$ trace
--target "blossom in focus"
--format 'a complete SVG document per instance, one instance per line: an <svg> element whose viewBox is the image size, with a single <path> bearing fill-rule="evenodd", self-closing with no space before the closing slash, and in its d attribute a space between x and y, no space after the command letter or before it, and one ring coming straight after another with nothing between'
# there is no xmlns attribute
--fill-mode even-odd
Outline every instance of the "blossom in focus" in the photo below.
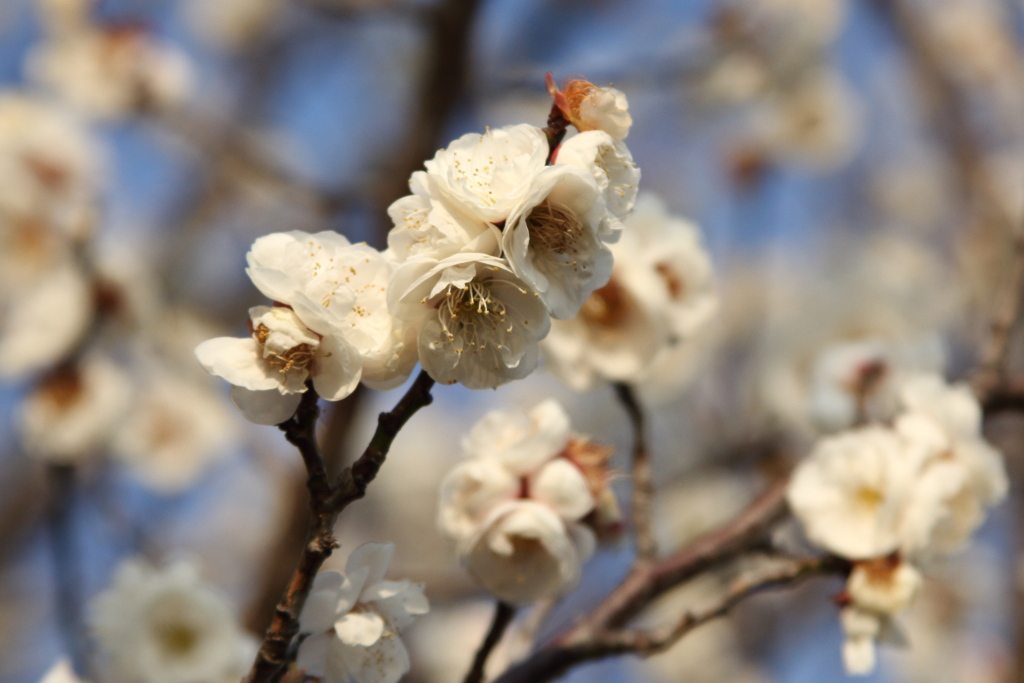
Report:
<svg viewBox="0 0 1024 683"><path fill-rule="evenodd" d="M441 484L438 522L442 531L457 543L456 551L463 565L484 588L506 603L523 604L562 593L577 582L582 562L592 553L596 541L591 527L617 524L618 510L608 485L607 461L610 451L572 434L565 410L554 400L546 400L529 411L492 412L482 418L464 439L463 447L468 459L453 469Z"/></svg>
<svg viewBox="0 0 1024 683"><path fill-rule="evenodd" d="M686 341L707 325L717 308L711 263L694 225L668 213L663 203L650 195L640 195L634 214L626 220L622 239L611 247L615 260L610 281L587 298L575 319L553 322L551 334L543 344L547 367L575 390L588 390L599 380L635 382L656 364L661 354Z"/></svg>
<svg viewBox="0 0 1024 683"><path fill-rule="evenodd" d="M99 118L117 118L148 110L163 110L173 108L182 103L191 89L192 67L183 51L159 40L144 28L133 24L90 27L55 37L34 47L28 58L27 67L29 78L84 113Z"/></svg>
<svg viewBox="0 0 1024 683"><path fill-rule="evenodd" d="M581 132L596 130L602 131L619 141L627 138L632 122L626 96L620 91L612 87L602 88L582 78L569 78L560 89L556 87L552 76L547 74L547 87L555 102L567 120Z"/></svg>
<svg viewBox="0 0 1024 683"><path fill-rule="evenodd" d="M417 616L427 614L429 607L422 586L405 581L384 580L394 552L393 543L367 543L355 549L347 561L344 574L331 571L318 574L300 617L301 632L310 634L300 643L297 664L308 675L319 677L326 683L396 683L409 669L409 656L400 634Z"/></svg>
<svg viewBox="0 0 1024 683"><path fill-rule="evenodd" d="M238 628L231 608L220 594L201 580L195 566L180 562L163 569L155 569L130 559L120 566L110 587L95 598L90 605L92 632L115 680L131 681L135 683L221 683L242 677L255 653L254 641Z"/></svg>
<svg viewBox="0 0 1024 683"><path fill-rule="evenodd" d="M583 303L594 290L606 284L611 273L612 253L600 238L607 215L603 199L593 178L580 169L565 165L557 165L538 172L521 203L514 208L506 223L502 238L503 250L513 271L538 294L554 318L565 319L575 317Z"/></svg>
<svg viewBox="0 0 1024 683"><path fill-rule="evenodd" d="M469 133L450 143L448 147L438 151L433 159L425 162L426 171L413 173L413 183L422 186L430 196L444 199L456 210L487 222L498 223L507 219L513 209L529 192L534 176L544 168L548 155L548 140L541 130L526 123L487 131L483 134Z"/></svg>
<svg viewBox="0 0 1024 683"><path fill-rule="evenodd" d="M630 214L635 204L641 172L625 143L602 131L595 130L577 134L564 142L557 148L555 161L556 165L571 165L589 172L594 178L603 195L607 209L615 218L624 219ZM614 241L619 235L610 236L605 234L605 241Z"/></svg>
<svg viewBox="0 0 1024 683"><path fill-rule="evenodd" d="M249 265L247 272L256 287L278 305L250 308L251 337L210 339L196 347L197 357L206 370L233 383L232 398L249 420L261 424L277 424L292 416L310 379L320 396L337 401L351 394L361 380L378 387L388 387L405 380L416 360L408 329L388 314L385 301L392 266L380 253L364 244L351 244L342 236L328 231L315 234L291 232L273 234L257 239L247 257Z"/></svg>
<svg viewBox="0 0 1024 683"><path fill-rule="evenodd" d="M540 298L517 277L502 259L471 253L452 256L442 260L423 258L410 259L396 268L390 286L388 307L395 316L418 327L419 360L424 370L435 380L444 384L461 383L471 389L493 388L528 375L536 368L539 354L537 343L546 335L550 327L549 315Z"/></svg>
<svg viewBox="0 0 1024 683"><path fill-rule="evenodd" d="M73 367L59 368L43 378L27 397L19 408L17 419L24 447L30 454L52 462L74 464L78 463L106 442L128 409L131 393L130 380L116 365L102 358L89 356Z"/></svg>

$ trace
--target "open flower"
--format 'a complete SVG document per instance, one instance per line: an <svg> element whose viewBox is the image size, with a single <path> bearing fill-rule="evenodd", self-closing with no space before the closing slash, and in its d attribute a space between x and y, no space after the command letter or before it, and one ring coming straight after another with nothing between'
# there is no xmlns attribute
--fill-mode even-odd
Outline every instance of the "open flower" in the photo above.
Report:
<svg viewBox="0 0 1024 683"><path fill-rule="evenodd" d="M575 135L564 142L558 147L555 160L558 165L570 165L583 169L592 175L603 195L607 209L615 218L624 219L632 210L636 199L641 172L625 143L602 131L594 130ZM618 234L605 236L607 242Z"/></svg>
<svg viewBox="0 0 1024 683"><path fill-rule="evenodd" d="M307 674L320 678L326 683L396 683L409 669L409 656L399 634L419 615L426 614L429 608L422 586L405 581L388 581L383 578L393 557L394 545L389 543L367 543L354 550L347 561L344 575L337 572L322 572L315 578L310 595L300 616L300 631L311 634L300 644L297 663Z"/></svg>
<svg viewBox="0 0 1024 683"><path fill-rule="evenodd" d="M790 483L787 496L790 505L810 540L819 546L848 559L868 559L881 557L897 550L900 544L900 525L903 512L922 461L919 449L910 449L896 433L882 427L870 426L821 440L808 458L799 465Z"/></svg>
<svg viewBox="0 0 1024 683"><path fill-rule="evenodd" d="M127 561L118 570L112 586L95 598L91 605L93 633L116 678L141 683L223 683L244 673L255 650L252 640L239 629L229 606L222 596L202 582L194 566L181 562L162 570L156 570L134 561Z"/></svg>
<svg viewBox="0 0 1024 683"><path fill-rule="evenodd" d="M425 163L426 171L413 174L413 181L425 188L429 195L449 202L455 209L475 218L492 223L499 223L507 219L513 208L526 196L535 175L544 168L549 150L547 138L539 128L525 124L520 124L487 131L483 134L469 133L452 142L447 148L438 151L433 159Z"/></svg>
<svg viewBox="0 0 1024 683"><path fill-rule="evenodd" d="M563 319L575 317L586 298L596 289L607 283L612 267L612 253L599 236L607 218L606 208L594 179L585 172L572 166L560 165L546 168L537 174L522 202L514 208L503 231L502 246L513 271L540 295L554 318Z"/></svg>
<svg viewBox="0 0 1024 683"><path fill-rule="evenodd" d="M388 302L390 310L398 317L410 323L419 325L418 345L421 366L436 381L447 384L460 383L472 389L493 388L528 375L536 368L538 357L537 342L547 334L551 323L548 313L538 296L521 282L502 259L477 254L460 254L441 260L420 258L408 260L396 269L391 284Z"/></svg>

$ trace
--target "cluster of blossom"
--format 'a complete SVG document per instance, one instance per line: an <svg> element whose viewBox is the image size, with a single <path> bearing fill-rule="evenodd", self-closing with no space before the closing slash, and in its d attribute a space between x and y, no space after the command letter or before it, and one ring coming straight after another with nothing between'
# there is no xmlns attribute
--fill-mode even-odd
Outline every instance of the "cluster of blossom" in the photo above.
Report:
<svg viewBox="0 0 1024 683"><path fill-rule="evenodd" d="M240 678L247 670L256 648L254 639L239 629L233 611L225 598L201 579L195 566L182 561L159 570L132 559L120 566L110 587L95 598L90 605L92 634L103 657L104 680L138 683L226 683Z"/></svg>
<svg viewBox="0 0 1024 683"><path fill-rule="evenodd" d="M848 672L865 675L875 667L875 642L902 639L892 618L909 605L921 583L919 568L964 546L984 519L988 508L1006 497L1008 483L1001 455L981 435L981 409L966 385L948 386L938 375L919 375L905 379L900 396L902 408L891 425L870 424L821 440L808 459L799 465L788 488L789 503L811 542L854 564L842 601L841 619L846 637L842 655Z"/></svg>
<svg viewBox="0 0 1024 683"><path fill-rule="evenodd" d="M301 632L308 635L302 639L298 652L297 665L308 676L313 676L327 683L396 683L410 668L409 656L400 634L416 617L428 613L429 606L421 585L383 579L394 554L394 545L387 543L366 543L355 549L347 561L344 574L334 571L322 572L315 578L310 595L300 616Z"/></svg>
<svg viewBox="0 0 1024 683"><path fill-rule="evenodd" d="M611 531L619 522L619 510L609 486L608 459L611 451L571 433L568 416L556 401L548 399L527 412L491 412L474 425L462 443L468 459L451 471L441 484L438 522L442 531L456 542L459 559L481 586L504 602L518 605L558 595L577 583L582 563L593 553L596 532Z"/></svg>
<svg viewBox="0 0 1024 683"><path fill-rule="evenodd" d="M573 318L594 290L605 285L611 276L612 254L606 243L618 239L623 219L633 208L640 173L622 140L630 121L622 93L573 80L556 93L556 100L580 132L551 151L546 131L526 124L460 137L409 180L413 193L396 201L388 210L395 224L383 253L333 233L278 233L259 238L249 253L247 273L258 289L275 303L250 309L250 338L217 338L195 349L202 366L233 384L232 398L249 420L263 424L278 424L294 413L309 380L324 399L339 400L349 395L360 381L382 389L402 383L417 361L434 380L447 384L459 382L472 389L493 388L531 373L537 367L540 341L549 331L551 318Z"/></svg>

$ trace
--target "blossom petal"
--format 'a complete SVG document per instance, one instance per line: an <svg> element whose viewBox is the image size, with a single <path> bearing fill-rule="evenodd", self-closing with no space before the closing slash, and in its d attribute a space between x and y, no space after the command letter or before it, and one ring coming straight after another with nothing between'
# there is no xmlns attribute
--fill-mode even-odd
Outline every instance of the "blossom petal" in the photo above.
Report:
<svg viewBox="0 0 1024 683"><path fill-rule="evenodd" d="M280 374L262 359L258 343L252 338L234 338L222 337L208 340L198 345L195 350L195 354L201 365L210 373L226 380L232 384L253 391L276 390L281 384Z"/></svg>
<svg viewBox="0 0 1024 683"><path fill-rule="evenodd" d="M302 631L315 634L325 632L331 629L337 616L337 609L339 598L345 579L339 572L331 571L318 574L315 579L310 593L300 615L300 626Z"/></svg>
<svg viewBox="0 0 1024 683"><path fill-rule="evenodd" d="M384 631L385 625L383 618L375 612L350 612L337 620L334 625L335 633L342 642L349 645L358 645L366 647L373 645L379 640Z"/></svg>
<svg viewBox="0 0 1024 683"><path fill-rule="evenodd" d="M313 375L313 383L319 395L327 400L340 400L350 395L358 384L362 375L362 366L360 356L347 342L336 336L326 336L321 340L316 359L316 369Z"/></svg>
<svg viewBox="0 0 1024 683"><path fill-rule="evenodd" d="M392 560L394 552L394 543L365 543L354 550L346 563L346 574L352 575L359 570L367 571L364 586L369 588L382 581Z"/></svg>
<svg viewBox="0 0 1024 683"><path fill-rule="evenodd" d="M232 386L230 397L232 401L249 421L255 424L271 426L279 424L289 419L295 412L301 400L302 394L282 394L276 390L253 391L237 386Z"/></svg>
<svg viewBox="0 0 1024 683"><path fill-rule="evenodd" d="M548 504L566 520L575 521L585 516L594 508L595 502L587 482L579 468L563 458L557 458L544 466L532 480L531 493L533 498Z"/></svg>
<svg viewBox="0 0 1024 683"><path fill-rule="evenodd" d="M298 668L304 670L308 675L323 678L326 674L327 662L330 648L335 638L334 633L320 633L304 638L299 646L296 663Z"/></svg>

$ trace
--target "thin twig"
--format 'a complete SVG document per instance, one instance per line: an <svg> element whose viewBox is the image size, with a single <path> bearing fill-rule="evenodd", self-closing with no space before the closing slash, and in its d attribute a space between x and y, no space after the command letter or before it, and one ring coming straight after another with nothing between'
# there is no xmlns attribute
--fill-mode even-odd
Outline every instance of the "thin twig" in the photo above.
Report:
<svg viewBox="0 0 1024 683"><path fill-rule="evenodd" d="M492 623L482 643L476 653L470 669L464 679L464 683L481 683L485 677L486 664L489 656L500 641L507 628L515 616L516 608L507 603L498 600Z"/></svg>
<svg viewBox="0 0 1024 683"><path fill-rule="evenodd" d="M625 654L648 656L664 651L701 625L725 615L734 607L747 598L765 590L793 585L813 576L832 574L845 574L849 569L848 563L835 557L800 560L782 568L739 578L721 599L701 611L685 613L676 623L650 630L630 629L600 631L577 643L549 647L511 668L493 683L542 683L556 678L579 664Z"/></svg>
<svg viewBox="0 0 1024 683"><path fill-rule="evenodd" d="M652 468L645 435L646 428L643 410L631 386L624 383L615 383L613 387L617 398L624 408L629 418L633 434L632 459L632 517L638 561L648 562L657 556L657 545L655 537L652 511L654 492Z"/></svg>
<svg viewBox="0 0 1024 683"><path fill-rule="evenodd" d="M77 551L73 520L76 470L72 464L51 464L48 470L51 485L49 519L54 562L55 598L56 621L75 670L84 675L89 675L88 649L84 640L84 622L82 616L82 590L80 570L80 557Z"/></svg>
<svg viewBox="0 0 1024 683"><path fill-rule="evenodd" d="M311 589L314 577L338 544L333 534L333 528L341 512L351 503L363 497L369 484L375 477L383 463L395 437L412 415L432 401L431 390L435 382L422 371L392 411L379 414L377 430L360 458L333 482L327 479L315 437L316 420L319 414L315 399L304 396L295 417L280 426L290 441L297 445L307 466L309 476L310 506L313 513L304 548L297 567L275 611L275 615L266 633L248 678L251 683L275 683L288 666L290 645L299 631L299 616Z"/></svg>

